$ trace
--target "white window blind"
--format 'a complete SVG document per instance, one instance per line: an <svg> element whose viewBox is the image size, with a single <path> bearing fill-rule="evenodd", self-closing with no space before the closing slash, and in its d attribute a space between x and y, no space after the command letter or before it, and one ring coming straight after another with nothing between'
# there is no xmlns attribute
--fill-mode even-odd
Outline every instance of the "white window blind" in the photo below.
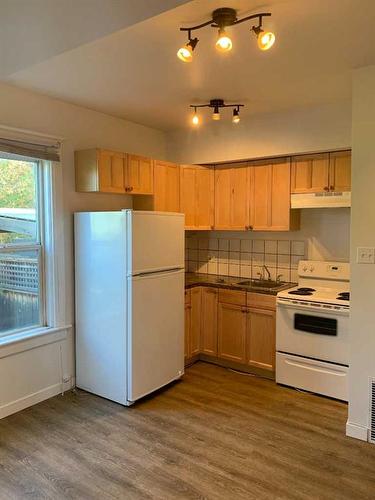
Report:
<svg viewBox="0 0 375 500"><path fill-rule="evenodd" d="M55 141L48 142L47 140L42 142L26 142L28 141L10 139L5 137L1 137L1 131L0 134L0 149L2 158L5 158L17 160L21 160L25 158L39 159L56 162L60 162L60 143Z"/></svg>

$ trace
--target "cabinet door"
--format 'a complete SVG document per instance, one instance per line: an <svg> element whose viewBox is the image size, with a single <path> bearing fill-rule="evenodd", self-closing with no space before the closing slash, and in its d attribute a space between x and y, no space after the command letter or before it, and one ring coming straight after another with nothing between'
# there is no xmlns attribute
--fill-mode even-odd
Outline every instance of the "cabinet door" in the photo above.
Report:
<svg viewBox="0 0 375 500"><path fill-rule="evenodd" d="M247 364L260 368L272 371L275 369L275 354L276 350L275 343L275 311L256 309L249 309L247 316L246 354L247 360Z"/></svg>
<svg viewBox="0 0 375 500"><path fill-rule="evenodd" d="M196 214L197 200L196 177L196 168L193 166L182 166L180 172L180 190L181 212L185 214L185 229L196 229Z"/></svg>
<svg viewBox="0 0 375 500"><path fill-rule="evenodd" d="M100 150L98 154L98 167L99 187L99 191L105 193L125 193L125 154L113 152L110 151Z"/></svg>
<svg viewBox="0 0 375 500"><path fill-rule="evenodd" d="M155 161L154 168L154 211L180 212L179 181L179 166L168 162Z"/></svg>
<svg viewBox="0 0 375 500"><path fill-rule="evenodd" d="M249 170L246 163L242 164L236 164L236 166L221 166L215 168L215 229L247 230L249 224L249 202L250 198L249 187Z"/></svg>
<svg viewBox="0 0 375 500"><path fill-rule="evenodd" d="M250 199L249 180L249 169L246 164L243 164L231 169L231 203L230 207L231 215L231 228L234 230L245 230L249 228L249 203Z"/></svg>
<svg viewBox="0 0 375 500"><path fill-rule="evenodd" d="M196 196L195 200L196 206L196 212L195 229L206 230L214 229L214 172L213 168L196 168Z"/></svg>
<svg viewBox="0 0 375 500"><path fill-rule="evenodd" d="M251 216L250 217L251 228L255 230L268 230L271 222L270 218L271 212L270 208L271 202L271 187L272 165L255 165L250 167L251 189L250 212Z"/></svg>
<svg viewBox="0 0 375 500"><path fill-rule="evenodd" d="M343 151L341 152L330 153L330 191L342 192L349 191L351 190L351 151Z"/></svg>
<svg viewBox="0 0 375 500"><path fill-rule="evenodd" d="M218 303L218 357L240 363L246 363L246 308L237 305L222 303Z"/></svg>
<svg viewBox="0 0 375 500"><path fill-rule="evenodd" d="M271 179L271 196L270 219L270 225L269 230L276 231L288 231L291 227L291 215L290 170L290 161L284 161L276 163L272 164Z"/></svg>
<svg viewBox="0 0 375 500"><path fill-rule="evenodd" d="M153 162L150 158L134 155L128 155L125 182L126 190L134 194L153 194Z"/></svg>
<svg viewBox="0 0 375 500"><path fill-rule="evenodd" d="M329 190L329 155L325 153L324 154L308 155L297 156L292 158L292 166L291 189L291 193L309 193L320 192Z"/></svg>
<svg viewBox="0 0 375 500"><path fill-rule="evenodd" d="M275 160L271 163L263 164L259 162L252 162L250 169L250 184L251 188L250 211L250 215L251 229L263 231L285 231L289 230L291 226L290 191L290 162L283 160L279 161Z"/></svg>
<svg viewBox="0 0 375 500"><path fill-rule="evenodd" d="M231 215L230 211L232 194L231 191L231 168L215 167L214 178L215 176L215 212L214 221L215 229L231 229Z"/></svg>
<svg viewBox="0 0 375 500"><path fill-rule="evenodd" d="M184 342L185 360L191 358L190 349L191 325L191 305L188 303L189 304L185 304L185 321Z"/></svg>
<svg viewBox="0 0 375 500"><path fill-rule="evenodd" d="M202 288L199 287L191 289L191 299L190 338L190 347L189 345L190 356L194 356L200 353L200 348L201 324L201 289Z"/></svg>
<svg viewBox="0 0 375 500"><path fill-rule="evenodd" d="M214 288L205 287L207 288L202 288L202 293L201 302L202 306L201 315L201 352L207 355L217 356L217 319L218 297L218 290Z"/></svg>

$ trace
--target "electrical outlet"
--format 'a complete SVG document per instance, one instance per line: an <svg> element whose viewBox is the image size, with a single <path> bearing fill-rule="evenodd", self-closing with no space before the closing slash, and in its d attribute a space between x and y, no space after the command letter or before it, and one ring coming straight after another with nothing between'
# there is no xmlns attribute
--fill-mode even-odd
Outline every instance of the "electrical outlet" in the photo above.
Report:
<svg viewBox="0 0 375 500"><path fill-rule="evenodd" d="M375 248L373 247L358 247L357 250L357 263L362 264L375 264Z"/></svg>

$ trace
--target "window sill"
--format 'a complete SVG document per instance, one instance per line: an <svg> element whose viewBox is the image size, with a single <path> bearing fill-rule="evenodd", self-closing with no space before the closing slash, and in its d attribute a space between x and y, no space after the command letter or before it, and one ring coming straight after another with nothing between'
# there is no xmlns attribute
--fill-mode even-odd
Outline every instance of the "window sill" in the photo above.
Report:
<svg viewBox="0 0 375 500"><path fill-rule="evenodd" d="M67 338L68 332L71 328L71 324L67 326L59 327L45 327L19 332L2 337L0 337L0 358L1 358L24 351L36 348L48 344L65 340Z"/></svg>

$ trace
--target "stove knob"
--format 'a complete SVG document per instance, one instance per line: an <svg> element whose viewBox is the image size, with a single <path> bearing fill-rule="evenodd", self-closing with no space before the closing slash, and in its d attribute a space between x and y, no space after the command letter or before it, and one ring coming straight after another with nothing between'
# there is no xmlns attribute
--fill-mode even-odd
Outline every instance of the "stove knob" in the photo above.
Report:
<svg viewBox="0 0 375 500"><path fill-rule="evenodd" d="M314 267L313 266L310 268L310 272L314 272Z"/></svg>
<svg viewBox="0 0 375 500"><path fill-rule="evenodd" d="M303 272L307 272L307 267L305 267L307 266L303 267Z"/></svg>

